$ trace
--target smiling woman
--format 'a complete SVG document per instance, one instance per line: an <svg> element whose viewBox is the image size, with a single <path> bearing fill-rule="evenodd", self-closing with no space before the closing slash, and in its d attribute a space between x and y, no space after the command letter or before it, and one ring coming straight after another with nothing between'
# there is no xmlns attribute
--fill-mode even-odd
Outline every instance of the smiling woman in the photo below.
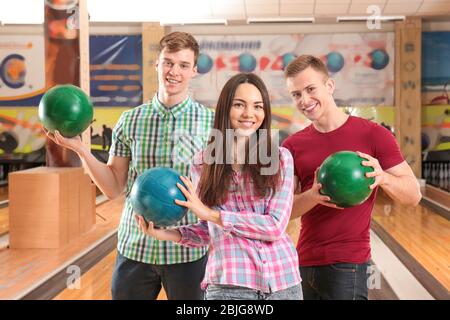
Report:
<svg viewBox="0 0 450 320"><path fill-rule="evenodd" d="M385 288L371 262L376 263L400 299L410 296L447 298L450 285L449 222L425 207L408 208L420 200L415 178L422 178L442 187L449 179L449 140L447 120L441 125L436 120L450 117L445 84L450 77L450 0L408 1L408 6L397 5L407 0L364 1L226 0L0 0L0 177L15 179L11 169L40 165L47 159L47 167L70 165L88 174L84 188L69 177L66 182L36 183L36 191L27 191L32 182L0 187L0 298L50 299L62 288L60 299L150 299L189 300L207 299L311 299L368 299L367 290ZM76 222L78 214L57 223L42 220L35 205L27 206L27 215L39 219L37 224L21 218L34 232L45 224L45 237L50 237L65 224L70 224L58 249L15 249L13 229L18 230L13 198L20 194L25 205L40 192L71 189L55 197L65 204L83 204L76 197L92 199L91 180L108 199L93 210L81 210L92 218L87 225ZM83 89L92 101L95 115L82 135L61 135L62 129L45 136L36 109L42 95L51 87L69 82ZM327 157L344 150L364 152L354 161L371 184L351 188L352 203L339 201L325 178L352 182L340 169L330 175L319 168ZM184 213L172 221L166 219L177 210L157 210L165 219L164 225L133 204L133 184L146 181L142 199L157 195L144 205L154 212L165 186L160 176L140 181L154 168L176 169L170 191L184 196L167 202ZM267 304L229 304L226 310L180 302L177 314L255 313ZM408 277L402 268L393 267L384 247L390 248L412 274ZM390 12L406 16L394 23L384 20ZM308 53L314 54L303 69L294 70ZM367 193L362 200L354 200L358 193ZM81 274L80 288L72 285ZM421 101L441 105L420 106ZM342 293L351 281L355 287ZM429 109L432 114L423 128ZM61 207L55 215L68 211ZM442 201L450 201L446 192ZM31 231L23 238L32 239ZM411 175L410 163L416 176Z"/></svg>
<svg viewBox="0 0 450 320"><path fill-rule="evenodd" d="M287 150L272 144L270 127L271 113L268 90L263 82L257 75L250 73L241 73L230 78L223 87L217 103L214 124L215 135L211 134L208 147L214 150L210 155L206 149L194 155L190 173L192 180L181 176L184 186L177 184L187 201L174 200L177 204L186 207L199 219L198 223L171 229L157 229L151 221L147 223L140 216L138 220L140 230L150 236L160 240L176 242L184 247L200 247L209 244L209 251L205 274L201 287L206 290L207 300L230 299L251 299L255 300L272 299L282 300L287 299L298 300L302 298L297 257L293 243L286 231L290 216L294 189L292 156ZM263 162L259 153L254 158L250 156L250 151L266 149L270 155L268 163ZM225 163L217 156L227 154ZM268 166L273 170L265 173ZM236 256L240 257L240 261L236 263Z"/></svg>
<svg viewBox="0 0 450 320"><path fill-rule="evenodd" d="M260 127L263 122L265 115L263 100L260 92L255 85L248 83L242 83L237 87L230 111L230 117L231 127L236 130L238 135L249 136L255 132Z"/></svg>

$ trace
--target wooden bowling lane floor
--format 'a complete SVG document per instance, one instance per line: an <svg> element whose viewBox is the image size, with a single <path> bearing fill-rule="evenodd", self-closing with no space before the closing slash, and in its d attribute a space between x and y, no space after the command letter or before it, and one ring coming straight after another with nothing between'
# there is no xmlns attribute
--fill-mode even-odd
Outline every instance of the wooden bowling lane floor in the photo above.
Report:
<svg viewBox="0 0 450 320"><path fill-rule="evenodd" d="M450 221L421 205L414 208L410 207L406 207L394 202L383 193L379 192L374 210L372 220L379 226L403 248L410 255L443 286L450 291Z"/></svg>
<svg viewBox="0 0 450 320"><path fill-rule="evenodd" d="M380 193L377 199L372 219L388 233L412 256L448 290L450 286L450 226L450 221L421 205L415 208L407 208L396 203ZM0 250L0 299L12 299L17 298L37 281L41 280L45 277L102 236L117 228L123 203L123 197L97 206L97 213L106 219L97 219L97 225L93 230L82 236L80 240L60 249L32 249L22 250L4 249ZM114 250L81 276L81 289L66 289L57 294L56 299L110 299L110 283L116 252ZM163 291L158 299L166 299ZM0 226L3 211L0 210ZM384 299L382 295L374 299ZM301 227L298 223L294 228Z"/></svg>
<svg viewBox="0 0 450 320"><path fill-rule="evenodd" d="M0 208L0 236L4 235L4 234L8 233L9 229L9 222L8 207L2 207L4 208Z"/></svg>
<svg viewBox="0 0 450 320"><path fill-rule="evenodd" d="M79 288L71 289L67 288L57 295L53 300L107 300L111 299L111 280L117 253L115 249L83 275L80 278ZM294 243L296 243L300 229L300 219L292 220L289 224L287 232L291 237ZM162 288L157 300L167 300L167 296ZM377 297L387 297L379 292ZM382 288L388 287L387 285Z"/></svg>
<svg viewBox="0 0 450 320"><path fill-rule="evenodd" d="M114 250L88 271L80 278L79 287L67 288L55 297L54 300L110 300L111 296L110 285L112 273L112 269L111 267L114 263L116 255L116 250Z"/></svg>
<svg viewBox="0 0 450 320"><path fill-rule="evenodd" d="M422 192L423 196L428 198L429 199L438 203L446 208L450 208L450 194L447 192L443 190L433 186L427 184L426 188L422 189Z"/></svg>
<svg viewBox="0 0 450 320"><path fill-rule="evenodd" d="M79 287L71 289L67 288L55 297L54 300L111 300L111 280L117 252L115 249L93 267L80 278ZM157 299L160 300L166 300L167 298L163 289L161 291Z"/></svg>
<svg viewBox="0 0 450 320"><path fill-rule="evenodd" d="M0 202L1 202L8 199L8 184L1 184L0 187Z"/></svg>
<svg viewBox="0 0 450 320"><path fill-rule="evenodd" d="M111 300L111 279L117 252L118 251L114 250L93 267L80 278L79 288L65 289L52 300ZM369 290L369 300L397 300L397 298L388 284L386 283L384 278L381 278L382 284L380 289ZM157 300L167 300L167 296L162 288Z"/></svg>
<svg viewBox="0 0 450 320"><path fill-rule="evenodd" d="M83 275L81 276L78 288L71 289L67 288L54 297L54 300L107 300L111 299L111 282L117 251L115 249ZM369 290L369 300L397 300L398 298L382 275L380 289ZM296 219L289 224L287 231L295 243L299 233L300 223L300 219ZM157 300L167 300L167 296L162 288Z"/></svg>
<svg viewBox="0 0 450 320"><path fill-rule="evenodd" d="M6 184L2 184L4 185L0 185L0 236L4 235L5 234L9 231L9 220L7 204L5 204L1 205L1 203L8 199L8 185Z"/></svg>
<svg viewBox="0 0 450 320"><path fill-rule="evenodd" d="M124 201L124 196L101 204L96 207L97 217L96 225L89 231L67 245L58 249L14 249L6 248L0 249L0 299L21 299L34 289L43 283L57 270L63 270L74 261L78 257L89 251L90 247L98 245L97 242L117 231L118 226Z"/></svg>

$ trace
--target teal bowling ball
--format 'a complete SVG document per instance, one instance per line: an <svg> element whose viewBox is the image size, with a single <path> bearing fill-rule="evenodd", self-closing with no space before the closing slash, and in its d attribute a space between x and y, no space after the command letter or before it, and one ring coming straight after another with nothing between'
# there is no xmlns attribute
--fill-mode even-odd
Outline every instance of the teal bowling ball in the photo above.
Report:
<svg viewBox="0 0 450 320"><path fill-rule="evenodd" d="M73 137L79 135L87 129L91 123L93 118L93 105L89 98L80 88L69 84L64 85L57 85L47 91L40 100L38 111L39 118L45 128L52 133L56 130L60 132L65 137Z"/></svg>
<svg viewBox="0 0 450 320"><path fill-rule="evenodd" d="M327 67L330 72L335 73L339 71L343 68L344 64L344 58L342 54L336 51L332 51L326 55L326 63Z"/></svg>
<svg viewBox="0 0 450 320"><path fill-rule="evenodd" d="M208 73L211 69L213 65L213 61L211 57L207 54L203 53L200 53L197 63L197 69L199 74L203 74Z"/></svg>
<svg viewBox="0 0 450 320"><path fill-rule="evenodd" d="M371 67L376 70L381 70L385 68L388 65L389 61L389 56L385 50L380 49L376 49L371 52L370 53L369 55L371 59Z"/></svg>
<svg viewBox="0 0 450 320"><path fill-rule="evenodd" d="M239 55L239 71L242 72L252 72L255 70L257 62L256 63L256 59L252 54L248 53L243 53Z"/></svg>
<svg viewBox="0 0 450 320"><path fill-rule="evenodd" d="M288 66L290 62L296 58L296 55L293 53L286 53L282 55L283 69L284 71L287 66Z"/></svg>
<svg viewBox="0 0 450 320"><path fill-rule="evenodd" d="M332 202L341 207L353 207L361 204L369 198L373 190L368 187L376 181L373 177L367 179L366 173L374 171L372 167L367 167L362 165L362 161L367 161L355 152L349 151L341 151L333 154L326 158L321 165L319 170L317 179L322 186L320 190L321 194L329 196Z"/></svg>
<svg viewBox="0 0 450 320"><path fill-rule="evenodd" d="M187 208L180 206L175 203L175 199L186 201L186 198L176 184L179 183L184 186L180 178L180 174L174 169L161 167L158 167L145 170L141 175L139 175L134 183L130 194L131 204L134 212L144 217L145 221L152 221L156 227L165 227L174 225L184 217L187 212Z"/></svg>

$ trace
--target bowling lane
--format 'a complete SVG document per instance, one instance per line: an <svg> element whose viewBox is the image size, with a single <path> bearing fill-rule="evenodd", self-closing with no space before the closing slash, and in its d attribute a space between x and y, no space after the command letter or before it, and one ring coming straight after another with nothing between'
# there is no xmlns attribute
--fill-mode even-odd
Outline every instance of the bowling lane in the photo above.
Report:
<svg viewBox="0 0 450 320"><path fill-rule="evenodd" d="M68 288L64 290L55 297L54 300L111 300L111 280L117 252L118 251L114 250L83 275L80 279L79 288L73 289ZM160 300L168 300L164 291L162 289L157 299Z"/></svg>
<svg viewBox="0 0 450 320"><path fill-rule="evenodd" d="M6 200L8 200L8 184L4 184L0 186L0 202L2 202Z"/></svg>
<svg viewBox="0 0 450 320"><path fill-rule="evenodd" d="M4 235L5 234L9 231L9 219L7 203L3 205L0 205L0 236ZM8 188L7 184L3 184L5 185L0 186L0 203L8 199Z"/></svg>
<svg viewBox="0 0 450 320"><path fill-rule="evenodd" d="M0 208L0 236L1 236L9 232L9 220L8 207L3 207L5 208Z"/></svg>
<svg viewBox="0 0 450 320"><path fill-rule="evenodd" d="M430 273L448 290L450 290L450 221L421 205L414 208L406 207L394 202L384 194L380 192L377 198L372 218Z"/></svg>
<svg viewBox="0 0 450 320"><path fill-rule="evenodd" d="M123 196L116 199L107 201L101 204L96 207L97 219L95 227L78 238L72 241L64 247L52 249L18 249L4 248L0 249L0 292L0 299L16 299L28 294L32 293L38 296L45 296L49 291L35 293L49 277L51 278L70 264L77 260L77 257L81 257L86 255L92 250L98 246L98 242L110 237L112 233L117 232L117 227L119 223L124 200Z"/></svg>
<svg viewBox="0 0 450 320"><path fill-rule="evenodd" d="M107 300L111 299L111 280L117 251L114 250L83 275L80 279L80 287L76 289L65 289L52 300ZM395 300L399 299L395 295L387 282L382 277L381 289L377 289L369 290L369 300ZM167 296L162 288L157 300L167 300Z"/></svg>
<svg viewBox="0 0 450 320"><path fill-rule="evenodd" d="M116 250L114 250L83 275L80 279L79 288L74 287L73 289L67 288L55 297L54 300L111 300L111 294L110 285L114 263L116 255Z"/></svg>

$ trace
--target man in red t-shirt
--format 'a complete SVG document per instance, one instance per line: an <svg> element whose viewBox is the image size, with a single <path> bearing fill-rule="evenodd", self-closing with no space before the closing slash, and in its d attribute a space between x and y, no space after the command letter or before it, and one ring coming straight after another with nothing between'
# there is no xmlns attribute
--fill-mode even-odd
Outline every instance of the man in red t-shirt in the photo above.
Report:
<svg viewBox="0 0 450 320"><path fill-rule="evenodd" d="M375 202L377 187L381 187L396 202L406 205L417 205L421 198L419 184L411 169L404 159L392 133L380 125L364 119L347 115L337 107L332 95L335 88L334 80L329 77L327 68L320 59L313 56L303 55L295 59L286 67L285 74L288 89L296 106L313 124L287 138L283 144L293 155L298 188L295 196L291 219L302 217L302 226L297 248L299 259L304 299L368 299L368 262L370 258L370 229L371 213ZM374 171L366 175L375 178L375 182L370 188L375 189L370 198L358 206L343 209L330 202L330 198L319 193L321 186L316 179L317 171L324 159L333 153L345 150L354 151L367 160L361 161L363 165L373 167Z"/></svg>

